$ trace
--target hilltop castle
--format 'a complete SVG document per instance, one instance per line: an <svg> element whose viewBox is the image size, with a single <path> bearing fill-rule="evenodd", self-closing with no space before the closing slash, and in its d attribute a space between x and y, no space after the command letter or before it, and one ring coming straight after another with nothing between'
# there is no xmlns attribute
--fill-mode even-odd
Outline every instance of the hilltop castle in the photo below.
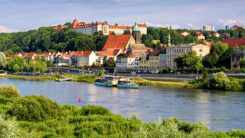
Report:
<svg viewBox="0 0 245 138"><path fill-rule="evenodd" d="M132 34L134 26L120 26L116 24L117 25L108 25L108 23L106 22L84 23L79 23L77 19L75 19L72 24L73 29L77 31L78 32L82 32L84 34L94 34L96 32L101 32L105 35L110 35L108 34L115 33L116 35L120 35L122 34L126 31L130 31L131 33ZM147 28L146 24L137 24L137 28L140 32L141 36L143 34L147 34Z"/></svg>

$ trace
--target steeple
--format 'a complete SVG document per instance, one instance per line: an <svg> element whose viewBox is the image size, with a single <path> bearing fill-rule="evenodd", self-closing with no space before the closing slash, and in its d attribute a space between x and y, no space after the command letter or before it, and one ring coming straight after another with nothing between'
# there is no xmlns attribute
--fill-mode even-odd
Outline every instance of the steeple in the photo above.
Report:
<svg viewBox="0 0 245 138"><path fill-rule="evenodd" d="M135 24L133 28L133 31L140 31L140 29L136 21Z"/></svg>
<svg viewBox="0 0 245 138"><path fill-rule="evenodd" d="M140 44L141 42L142 37L140 28L139 27L137 23L135 21L135 24L132 30L132 34L135 40L136 44Z"/></svg>
<svg viewBox="0 0 245 138"><path fill-rule="evenodd" d="M168 38L168 47L172 46L171 45L171 37L169 33Z"/></svg>

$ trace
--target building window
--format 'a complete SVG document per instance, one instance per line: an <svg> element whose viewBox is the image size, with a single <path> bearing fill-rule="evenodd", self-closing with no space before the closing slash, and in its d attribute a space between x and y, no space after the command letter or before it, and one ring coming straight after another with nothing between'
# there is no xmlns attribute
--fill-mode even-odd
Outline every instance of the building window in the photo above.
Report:
<svg viewBox="0 0 245 138"><path fill-rule="evenodd" d="M199 49L199 52L203 52L203 49Z"/></svg>

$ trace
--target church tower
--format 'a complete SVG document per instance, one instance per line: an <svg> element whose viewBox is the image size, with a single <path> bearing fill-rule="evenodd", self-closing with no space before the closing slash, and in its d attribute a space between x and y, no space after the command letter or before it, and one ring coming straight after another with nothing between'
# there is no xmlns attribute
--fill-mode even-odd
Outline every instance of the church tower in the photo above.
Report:
<svg viewBox="0 0 245 138"><path fill-rule="evenodd" d="M137 23L136 22L132 30L132 35L135 40L136 44L141 44L142 35L141 34L140 28L139 28Z"/></svg>

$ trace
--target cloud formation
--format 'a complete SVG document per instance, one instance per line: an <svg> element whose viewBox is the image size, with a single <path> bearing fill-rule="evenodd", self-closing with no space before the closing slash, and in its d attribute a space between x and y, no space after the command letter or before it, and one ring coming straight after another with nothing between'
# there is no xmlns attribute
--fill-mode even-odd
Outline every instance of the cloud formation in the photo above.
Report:
<svg viewBox="0 0 245 138"><path fill-rule="evenodd" d="M173 29L180 29L181 27L181 25L173 24L153 24L149 22L145 22L147 26L152 27L156 27L169 28L171 27Z"/></svg>
<svg viewBox="0 0 245 138"><path fill-rule="evenodd" d="M239 21L232 19L219 19L218 22L223 25L232 25L237 23Z"/></svg>

